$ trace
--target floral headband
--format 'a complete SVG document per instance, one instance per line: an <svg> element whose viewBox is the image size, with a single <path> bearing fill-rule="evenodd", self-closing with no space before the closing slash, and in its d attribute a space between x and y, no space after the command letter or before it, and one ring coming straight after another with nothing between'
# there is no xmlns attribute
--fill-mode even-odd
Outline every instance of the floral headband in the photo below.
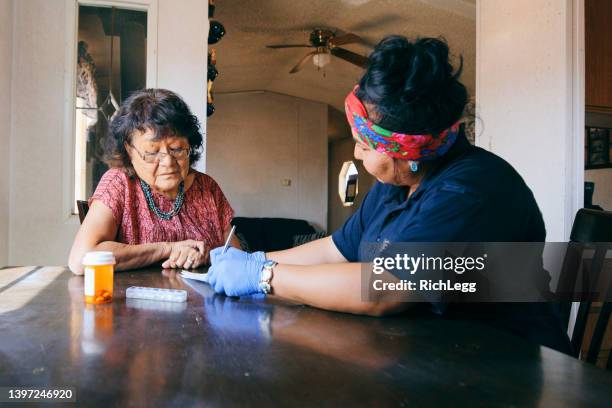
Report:
<svg viewBox="0 0 612 408"><path fill-rule="evenodd" d="M360 86L356 86L345 98L345 112L354 137L369 145L373 149L394 158L416 161L425 161L434 159L445 154L456 141L460 125L459 121L437 135L429 134L405 134L389 131L373 123L368 117L367 111L355 93Z"/></svg>

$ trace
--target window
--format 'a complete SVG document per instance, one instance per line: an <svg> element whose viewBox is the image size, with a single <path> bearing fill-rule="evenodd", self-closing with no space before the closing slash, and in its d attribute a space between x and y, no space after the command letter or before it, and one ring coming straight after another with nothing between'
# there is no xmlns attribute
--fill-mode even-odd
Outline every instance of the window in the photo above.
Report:
<svg viewBox="0 0 612 408"><path fill-rule="evenodd" d="M104 147L108 138L108 124L124 99L136 90L144 88L146 83L147 12L107 7L100 7L80 5L78 9L78 43L76 79L75 128L75 181L75 207L77 200L84 200L92 195L101 177L108 168L104 161Z"/></svg>

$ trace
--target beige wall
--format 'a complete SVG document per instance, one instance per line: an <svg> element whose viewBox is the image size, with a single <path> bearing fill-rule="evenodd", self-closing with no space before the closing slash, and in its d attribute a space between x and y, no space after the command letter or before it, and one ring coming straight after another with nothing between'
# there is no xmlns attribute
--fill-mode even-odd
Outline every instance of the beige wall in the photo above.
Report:
<svg viewBox="0 0 612 408"><path fill-rule="evenodd" d="M249 92L217 95L215 99L216 113L208 119L207 140L207 172L218 182L234 208L237 216L258 217L276 217L305 219L319 229L327 230L327 105L289 96L267 92ZM281 186L282 179L291 179L291 186Z"/></svg>
<svg viewBox="0 0 612 408"><path fill-rule="evenodd" d="M601 206L605 211L612 211L612 169L597 169L595 170L589 170L585 171L585 181L590 181L595 183L595 189L592 200L593 204Z"/></svg>
<svg viewBox="0 0 612 408"><path fill-rule="evenodd" d="M63 74L70 71L72 62L67 59L68 45L72 46L70 28L75 20L76 1L19 0L14 2L14 18L12 96L13 103L10 151L10 232L9 263L17 265L37 264L44 265L65 265L71 244L78 227L78 218L69 215L66 209L72 202L70 191L71 145L71 117L65 109L65 102L72 98L71 79ZM207 9L204 2L197 0L185 0L177 4L170 0L159 0L157 54L154 58L156 73L149 85L169 88L184 96L205 125L206 65Z"/></svg>
<svg viewBox="0 0 612 408"><path fill-rule="evenodd" d="M329 177L328 184L329 188L328 192L329 196L328 209L328 230L330 234L342 226L347 219L359 208L366 194L375 183L375 178L365 171L361 161L355 160L353 155L355 143L351 138L347 137L329 143ZM356 165L359 174L358 179L358 193L354 205L350 207L344 207L341 202L338 193L338 175L344 162L353 161Z"/></svg>
<svg viewBox="0 0 612 408"><path fill-rule="evenodd" d="M583 175L584 89L580 87L580 48L574 24L576 17L573 7L576 0L480 0L477 4L477 104L482 123L478 123L477 144L501 156L511 163L524 178L533 191L544 217L548 241L568 240L575 212L582 206L583 193L582 179ZM582 103L582 119L575 108Z"/></svg>
<svg viewBox="0 0 612 408"><path fill-rule="evenodd" d="M6 266L8 262L9 222L10 172L9 161L11 118L11 68L13 15L12 10L12 0L0 0L0 61L5 62L0 65L0 92L3 96L0 99L0 174L3 174L0 178L0 267Z"/></svg>
<svg viewBox="0 0 612 408"><path fill-rule="evenodd" d="M10 210L11 222L9 260L11 264L21 265L34 264L62 264L66 257L69 245L77 226L67 226L62 212L63 198L63 129L64 111L65 13L64 2L29 1L14 1L14 9L13 67L13 102L10 164L11 168L11 189Z"/></svg>
<svg viewBox="0 0 612 408"><path fill-rule="evenodd" d="M158 22L158 49L157 82L158 86L172 90L179 93L189 106L192 111L200 120L203 132L206 128L207 55L208 21L208 7L206 1L198 0L159 0ZM200 160L194 167L203 172L206 168L206 144L204 144L204 150Z"/></svg>

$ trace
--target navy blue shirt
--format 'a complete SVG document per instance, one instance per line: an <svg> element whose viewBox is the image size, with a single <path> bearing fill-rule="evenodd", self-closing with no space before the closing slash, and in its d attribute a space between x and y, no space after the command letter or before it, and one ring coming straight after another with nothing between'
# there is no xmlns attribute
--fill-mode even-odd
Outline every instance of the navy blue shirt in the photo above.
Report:
<svg viewBox="0 0 612 408"><path fill-rule="evenodd" d="M372 243L425 242L544 242L546 235L543 218L532 193L522 178L509 163L492 153L469 143L462 132L453 147L444 156L440 158L411 196L407 197L408 187L377 183L368 193L359 209L332 236L334 244L349 262L370 262L376 254L371 252ZM570 344L557 315L549 304L518 303L514 304L490 304L485 308L473 303L470 317L488 315L492 323L507 328L518 334L567 353L571 352ZM445 304L434 303L434 312L439 313L450 313ZM460 305L453 310L469 310L469 305Z"/></svg>
<svg viewBox="0 0 612 408"><path fill-rule="evenodd" d="M407 198L408 187L378 183L369 191L360 207L331 237L337 248L349 262L367 262L372 257L363 251L363 244L381 242L543 242L546 234L542 216L532 193L518 173L506 161L492 153L470 144L462 133L447 154L441 158L412 195Z"/></svg>

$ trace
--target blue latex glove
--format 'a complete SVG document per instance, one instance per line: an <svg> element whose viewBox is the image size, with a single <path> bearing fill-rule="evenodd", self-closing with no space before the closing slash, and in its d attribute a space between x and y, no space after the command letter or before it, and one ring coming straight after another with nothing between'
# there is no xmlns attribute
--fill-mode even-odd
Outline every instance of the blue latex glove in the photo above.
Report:
<svg viewBox="0 0 612 408"><path fill-rule="evenodd" d="M223 247L219 247L211 250L210 255L211 264L214 265L217 259L221 256L226 257L230 257L233 259L240 259L246 261L246 260L265 261L266 260L265 253L261 251L250 253L243 251L233 247L228 247L227 251L222 256Z"/></svg>
<svg viewBox="0 0 612 408"><path fill-rule="evenodd" d="M260 293L259 284L264 263L265 263L265 255L262 256L263 252L257 255L231 248L222 255L220 251L213 255L211 250L211 260L212 264L207 275L207 280L216 293L223 293L229 296L242 296Z"/></svg>

